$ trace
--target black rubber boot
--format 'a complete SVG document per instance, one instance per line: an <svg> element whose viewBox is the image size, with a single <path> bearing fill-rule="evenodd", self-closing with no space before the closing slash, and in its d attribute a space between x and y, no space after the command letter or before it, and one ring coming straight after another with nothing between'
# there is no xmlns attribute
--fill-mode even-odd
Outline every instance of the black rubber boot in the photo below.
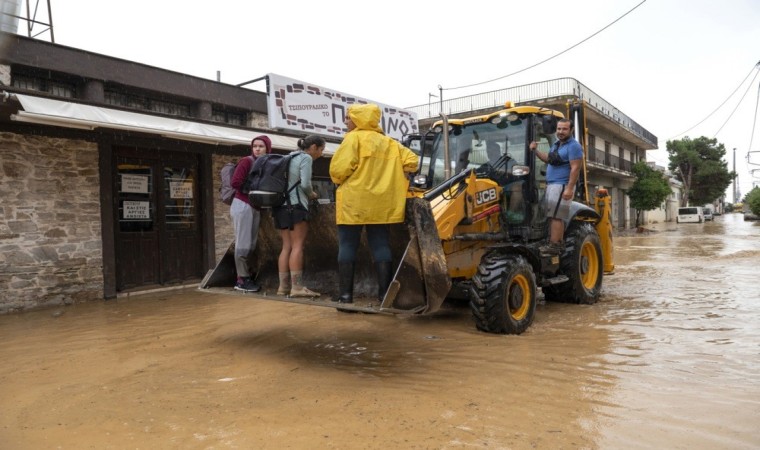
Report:
<svg viewBox="0 0 760 450"><path fill-rule="evenodd" d="M382 302L390 284L392 280L393 273L392 272L392 262L379 262L381 263L376 263L376 267L378 280L378 300Z"/></svg>
<svg viewBox="0 0 760 450"><path fill-rule="evenodd" d="M340 293L337 301L341 303L353 303L353 284L355 265L352 261L348 263L339 263L339 291Z"/></svg>

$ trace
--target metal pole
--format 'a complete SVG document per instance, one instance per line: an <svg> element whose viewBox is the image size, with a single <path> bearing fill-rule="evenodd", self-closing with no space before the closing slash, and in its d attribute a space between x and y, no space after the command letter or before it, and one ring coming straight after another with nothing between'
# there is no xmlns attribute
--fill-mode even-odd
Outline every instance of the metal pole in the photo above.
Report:
<svg viewBox="0 0 760 450"><path fill-rule="evenodd" d="M429 108L428 109L428 117L433 117L432 111L431 108L431 101L430 101L432 97L438 98L438 96L434 94L430 93L429 92L429 97L428 104Z"/></svg>
<svg viewBox="0 0 760 450"><path fill-rule="evenodd" d="M444 168L444 179L447 180L451 177L451 168L450 149L449 136L448 117L441 111L440 115L442 119L442 131L444 152L443 156Z"/></svg>
<svg viewBox="0 0 760 450"><path fill-rule="evenodd" d="M733 185L733 204L737 204L737 195L736 174L736 148L734 148L733 151L733 170L734 174Z"/></svg>
<svg viewBox="0 0 760 450"><path fill-rule="evenodd" d="M268 76L265 75L265 76L260 77L255 79L244 82L236 85L238 87L242 87L246 85L251 84L258 81L264 80L266 79L268 85Z"/></svg>
<svg viewBox="0 0 760 450"><path fill-rule="evenodd" d="M442 105L443 100L442 89L443 89L441 85L438 85L439 91L439 99L440 109L439 113L443 114L443 103Z"/></svg>

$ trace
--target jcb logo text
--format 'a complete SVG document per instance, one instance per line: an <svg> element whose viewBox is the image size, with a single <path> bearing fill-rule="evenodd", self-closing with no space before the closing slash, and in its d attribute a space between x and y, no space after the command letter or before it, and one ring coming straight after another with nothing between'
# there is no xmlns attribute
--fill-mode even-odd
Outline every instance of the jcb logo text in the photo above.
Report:
<svg viewBox="0 0 760 450"><path fill-rule="evenodd" d="M486 190L477 192L475 197L476 205L479 205L493 201L497 199L496 192L496 188L491 188Z"/></svg>

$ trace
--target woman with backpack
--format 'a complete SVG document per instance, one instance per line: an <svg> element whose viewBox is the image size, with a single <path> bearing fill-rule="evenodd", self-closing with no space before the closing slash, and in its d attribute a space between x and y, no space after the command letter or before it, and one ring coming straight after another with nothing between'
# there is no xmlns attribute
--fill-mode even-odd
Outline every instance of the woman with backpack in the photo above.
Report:
<svg viewBox="0 0 760 450"><path fill-rule="evenodd" d="M234 289L246 292L256 292L260 290L260 286L256 283L251 275L247 257L256 247L260 221L260 212L251 205L247 194L240 191L246 181L256 158L272 152L271 139L263 134L254 138L251 143L251 155L240 160L236 167L230 183L235 192L230 209L230 214L235 232L235 243L234 258L237 275L237 279Z"/></svg>
<svg viewBox="0 0 760 450"><path fill-rule="evenodd" d="M289 190L289 200L281 206L273 208L272 213L276 229L280 230L282 241L282 247L278 260L279 284L277 295L288 295L292 297L316 297L321 295L303 286L304 245L308 230L309 213L308 208L309 200L317 199L318 195L312 186L312 165L314 160L322 156L326 143L322 137L315 135L311 135L298 140L299 150L291 153L290 163L288 173L288 188L296 186Z"/></svg>

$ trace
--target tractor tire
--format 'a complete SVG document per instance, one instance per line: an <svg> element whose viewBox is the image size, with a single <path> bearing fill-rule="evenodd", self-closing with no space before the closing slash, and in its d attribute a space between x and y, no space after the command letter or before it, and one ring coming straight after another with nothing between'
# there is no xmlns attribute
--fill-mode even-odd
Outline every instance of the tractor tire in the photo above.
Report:
<svg viewBox="0 0 760 450"><path fill-rule="evenodd" d="M478 329L485 332L500 334L521 334L530 326L534 318L537 303L536 298L536 279L532 267L522 256L491 252L482 259L470 288L470 306Z"/></svg>
<svg viewBox="0 0 760 450"><path fill-rule="evenodd" d="M579 225L572 225L565 238L565 249L560 258L559 274L563 274L570 278L567 282L542 288L546 300L558 302L581 304L592 304L596 303L601 293L603 276L603 259L599 235L595 229L590 223L583 223Z"/></svg>

